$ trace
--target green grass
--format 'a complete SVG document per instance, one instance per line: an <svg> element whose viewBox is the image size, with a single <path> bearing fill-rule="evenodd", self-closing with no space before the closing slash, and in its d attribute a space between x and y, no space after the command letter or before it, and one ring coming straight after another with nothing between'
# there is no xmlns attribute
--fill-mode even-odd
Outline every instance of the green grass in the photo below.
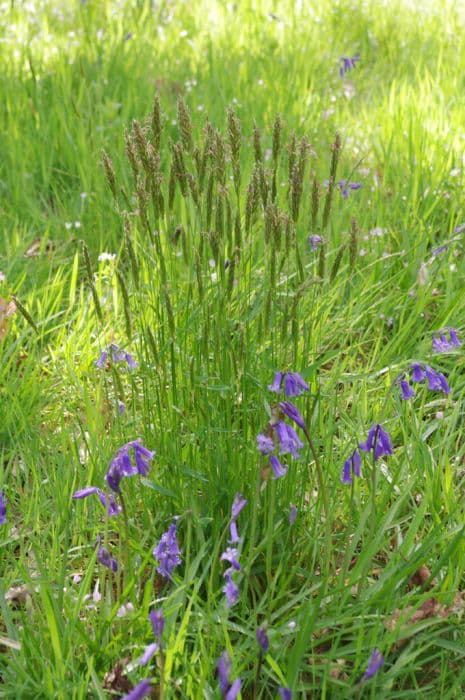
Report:
<svg viewBox="0 0 465 700"><path fill-rule="evenodd" d="M278 685L291 687L295 698L461 698L465 695L463 597L465 588L463 404L465 393L463 350L432 354L432 332L453 325L464 339L464 241L453 229L464 221L463 174L465 55L462 44L465 16L460 2L427 2L421 11L409 2L368 3L219 2L23 3L3 2L0 13L0 249L0 297L21 303L0 344L0 489L8 500L7 523L0 527L0 698L112 698L105 678L121 660L130 685L151 676L166 698L219 698L216 662L226 648L233 663L231 679L242 677L242 698L276 698ZM275 396L267 389L277 369L302 373L311 390L296 399L312 440L282 479L273 480L256 448L256 435L265 430ZM204 144L206 115L226 140L225 180L220 159L209 158L199 202L178 187L171 207L167 206L172 144L180 141L177 96L182 95L192 116L194 143ZM148 209L148 225L139 213L146 174L135 183L125 152L125 133L137 119L149 139L154 92L159 93L163 123L160 152L164 214ZM107 520L98 499L72 500L73 492L91 484L102 488L109 463L123 443L136 439L157 453L147 477L123 480L128 530L122 515ZM390 431L395 450L373 466L367 455L353 487L340 483L342 465L376 421ZM238 603L228 611L222 591L231 504L238 491L249 501L237 520L241 537ZM446 375L452 389L448 397L417 384L413 401L402 401L396 379L413 361L431 364ZM176 515L182 561L170 583L158 576L152 551ZM293 135L310 143L298 216L293 217L289 191L289 144ZM345 199L335 188L328 224L322 227L336 131L343 141L336 177L363 183ZM263 207L260 168L272 183L272 127L279 112L284 123L276 169L276 207ZM136 663L153 637L147 612L162 607L166 618L162 653L145 669ZM235 192L227 129L229 105L241 121L240 188ZM111 341L120 345L139 362L134 371L115 364L101 371L93 363ZM116 576L96 562L96 539L100 535L124 572ZM360 51L361 61L342 81L338 74L338 57ZM374 646L386 657L374 678L361 682ZM260 660L255 635L258 625L267 624L271 648ZM108 152L115 170L116 196L111 195L100 150ZM256 207L248 228L247 190L255 169ZM260 129L263 165L255 165L254 124ZM183 148L184 163L199 189L194 156ZM324 256L310 250L308 234L322 235ZM414 580L422 566L431 573L424 586ZM311 196L314 179L319 185L319 213ZM130 601L135 609L122 618L116 612ZM297 506L297 521L289 527L290 504ZM209 178L214 185L210 217L208 199ZM447 242L450 246L436 257L431 251ZM14 586L29 590L15 600Z"/></svg>

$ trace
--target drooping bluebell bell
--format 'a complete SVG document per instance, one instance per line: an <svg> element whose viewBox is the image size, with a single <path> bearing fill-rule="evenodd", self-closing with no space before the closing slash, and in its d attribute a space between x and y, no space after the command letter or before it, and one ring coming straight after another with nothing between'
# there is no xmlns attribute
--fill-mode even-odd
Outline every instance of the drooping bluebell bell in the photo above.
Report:
<svg viewBox="0 0 465 700"><path fill-rule="evenodd" d="M260 647L262 652L266 653L269 648L269 639L266 630L264 626L259 626L256 631L256 639Z"/></svg>
<svg viewBox="0 0 465 700"><path fill-rule="evenodd" d="M162 608L157 610L152 610L149 614L149 618L152 625L153 632L155 637L159 642L163 633L165 621L164 618L164 614Z"/></svg>
<svg viewBox="0 0 465 700"><path fill-rule="evenodd" d="M292 700L292 692L290 688L284 687L279 687L278 690L281 700Z"/></svg>
<svg viewBox="0 0 465 700"><path fill-rule="evenodd" d="M271 455L269 462L271 467L273 471L273 479L277 479L283 477L287 472L287 466L282 464L278 457L275 455Z"/></svg>
<svg viewBox="0 0 465 700"><path fill-rule="evenodd" d="M283 421L278 421L277 423L273 424L279 444L280 450L280 454L290 453L296 460L299 456L298 450L303 448L304 445L293 428Z"/></svg>
<svg viewBox="0 0 465 700"><path fill-rule="evenodd" d="M153 642L147 646L143 654L138 663L142 666L145 666L150 660L159 650L160 646L158 642Z"/></svg>
<svg viewBox="0 0 465 700"><path fill-rule="evenodd" d="M100 501L102 505L107 511L109 516L114 516L122 512L122 508L116 503L114 495L112 493L108 494L99 488L90 486L75 492L72 497L74 499L82 499L94 494L98 495Z"/></svg>
<svg viewBox="0 0 465 700"><path fill-rule="evenodd" d="M460 225L459 225L454 228L454 233L461 233L465 231L465 223L464 223Z"/></svg>
<svg viewBox="0 0 465 700"><path fill-rule="evenodd" d="M151 451L144 447L139 441L135 440L127 443L120 448L111 462L105 478L109 486L114 492L119 493L120 489L120 483L123 477L139 474L145 477L148 473L150 463L155 455L155 451ZM134 464L131 459L131 449L133 454Z"/></svg>
<svg viewBox="0 0 465 700"><path fill-rule="evenodd" d="M432 391L441 391L447 395L451 392L450 388L446 378L443 373L438 372L428 365L422 365L418 363L414 363L411 365L412 371L412 382L422 383L426 378L428 385L428 389Z"/></svg>
<svg viewBox="0 0 465 700"><path fill-rule="evenodd" d="M223 697L227 700L235 700L241 689L241 678L236 679L231 685L230 678L232 664L227 651L224 651L217 663L217 669L220 688Z"/></svg>
<svg viewBox="0 0 465 700"><path fill-rule="evenodd" d="M452 328L448 329L450 339L447 338L446 334L434 334L432 340L432 348L434 352L441 353L450 351L457 347L461 346L462 343L459 341L456 330Z"/></svg>
<svg viewBox="0 0 465 700"><path fill-rule="evenodd" d="M225 571L224 576L226 582L222 590L226 597L226 603L228 608L233 607L238 600L239 596L239 590L238 586L234 581L232 577L234 571L231 567Z"/></svg>
<svg viewBox="0 0 465 700"><path fill-rule="evenodd" d="M321 236L314 234L316 235L309 235L308 237L308 241L310 248L311 251L313 252L317 251L320 245L322 244L323 240Z"/></svg>
<svg viewBox="0 0 465 700"><path fill-rule="evenodd" d="M421 383L425 378L425 373L422 367L419 363L414 363L411 365L412 373L412 381L416 383Z"/></svg>
<svg viewBox="0 0 465 700"><path fill-rule="evenodd" d="M7 500L4 496L2 491L0 491L0 525L6 524L7 520L6 513L7 515Z"/></svg>
<svg viewBox="0 0 465 700"><path fill-rule="evenodd" d="M366 452L374 451L374 460L378 460L381 456L393 454L393 450L391 440L389 435L379 424L375 424L369 431L366 442L359 444L359 449Z"/></svg>
<svg viewBox="0 0 465 700"><path fill-rule="evenodd" d="M414 390L410 385L407 380L403 379L400 382L401 391L401 395L402 399L407 400L408 400L414 396L415 396L415 392Z"/></svg>
<svg viewBox="0 0 465 700"><path fill-rule="evenodd" d="M97 555L97 559L99 563L108 568L115 573L118 571L118 563L116 559L112 558L109 552L103 546L99 546Z"/></svg>
<svg viewBox="0 0 465 700"><path fill-rule="evenodd" d="M382 666L384 662L384 658L377 648L375 648L372 653L369 660L367 668L364 675L364 679L367 680L374 676Z"/></svg>
<svg viewBox="0 0 465 700"><path fill-rule="evenodd" d="M137 368L138 364L130 354L122 349L115 343L111 343L104 349L98 359L94 363L97 368L105 370L109 357L114 364L126 362L130 370Z"/></svg>
<svg viewBox="0 0 465 700"><path fill-rule="evenodd" d="M240 540L237 529L237 519L240 513L247 503L247 500L243 498L241 494L237 493L233 502L231 512L231 517L229 525L230 529L230 538L229 543L232 544L238 543Z"/></svg>
<svg viewBox="0 0 465 700"><path fill-rule="evenodd" d="M347 199L349 196L349 190L357 190L361 188L363 184L356 182L349 182L348 184L346 180L343 179L339 181L338 180L337 184L343 198Z"/></svg>
<svg viewBox="0 0 465 700"><path fill-rule="evenodd" d="M360 61L360 53L356 52L353 57L348 57L342 56L339 60L339 75L342 79L346 73L350 71L356 67L356 63Z"/></svg>
<svg viewBox="0 0 465 700"><path fill-rule="evenodd" d="M176 523L172 523L169 528L168 531L163 534L158 544L153 551L153 555L159 564L157 572L164 577L171 579L174 568L180 564L182 560L180 555L181 551L178 544L177 537L177 528Z"/></svg>
<svg viewBox="0 0 465 700"><path fill-rule="evenodd" d="M353 480L352 478L352 474L360 478L361 457L357 449L355 449L351 456L344 463L341 479L341 482L347 484L351 484Z"/></svg>
<svg viewBox="0 0 465 700"><path fill-rule="evenodd" d="M257 437L257 448L261 453L263 455L269 455L275 450L275 446L274 442L272 438L268 436L260 433Z"/></svg>
<svg viewBox="0 0 465 700"><path fill-rule="evenodd" d="M221 554L220 559L222 561L226 561L231 564L233 568L239 571L241 568L240 564L238 560L238 550L235 548L227 547L225 551Z"/></svg>
<svg viewBox="0 0 465 700"><path fill-rule="evenodd" d="M293 397L298 396L304 392L310 390L308 385L302 377L301 375L295 372L276 372L273 383L268 387L270 391L277 393L281 393L283 381L284 383L284 392L287 397Z"/></svg>
<svg viewBox="0 0 465 700"><path fill-rule="evenodd" d="M142 700L142 698L147 697L151 692L152 685L151 684L151 679L144 679L136 686L126 695L121 700Z"/></svg>
<svg viewBox="0 0 465 700"><path fill-rule="evenodd" d="M296 506L291 504L291 506L289 516L289 524L291 527L294 523L296 519L297 515L297 508Z"/></svg>
<svg viewBox="0 0 465 700"><path fill-rule="evenodd" d="M305 423L303 418L298 408L294 404L289 401L280 401L279 405L284 414L300 427L305 430Z"/></svg>

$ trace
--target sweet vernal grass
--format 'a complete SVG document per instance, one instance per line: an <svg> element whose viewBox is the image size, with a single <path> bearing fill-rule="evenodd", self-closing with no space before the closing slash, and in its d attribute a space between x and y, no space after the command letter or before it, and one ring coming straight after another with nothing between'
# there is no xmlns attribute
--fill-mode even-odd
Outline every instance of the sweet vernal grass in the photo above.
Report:
<svg viewBox="0 0 465 700"><path fill-rule="evenodd" d="M449 2L430 3L421 15L406 3L366 4L363 9L344 2L300 9L293 3L195 3L102 5L46 2L34 8L9 2L0 16L1 41L0 297L17 304L15 314L0 316L0 428L3 471L0 477L0 665L4 697L108 697L111 690L122 695L150 677L166 697L215 697L241 689L242 697L317 697L461 697L465 686L463 616L464 567L463 530L463 347L454 343L450 328L463 341L463 241L459 226L463 221L463 107L459 99L464 68L462 8ZM119 496L104 479L116 454L133 441L156 453L148 471L121 480ZM304 446L296 460L276 443L267 455L257 450L257 434L279 440L273 417L292 425ZM268 391L277 371L299 373L309 390L296 397ZM389 433L393 453L377 454L379 430ZM99 491L111 494L124 513L108 514ZM149 612L163 614L164 626L152 627ZM71 500L87 486L94 489L88 498ZM235 517L236 494L248 501Z"/></svg>

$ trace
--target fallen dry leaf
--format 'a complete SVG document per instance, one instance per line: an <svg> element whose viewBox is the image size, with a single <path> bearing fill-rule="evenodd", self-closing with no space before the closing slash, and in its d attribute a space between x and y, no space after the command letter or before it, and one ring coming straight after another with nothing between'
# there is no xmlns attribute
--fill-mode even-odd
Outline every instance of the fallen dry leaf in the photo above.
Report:
<svg viewBox="0 0 465 700"><path fill-rule="evenodd" d="M26 584L20 584L22 585L10 587L5 594L5 600L10 603L13 607L17 609L23 606L27 603L31 596L31 592Z"/></svg>
<svg viewBox="0 0 465 700"><path fill-rule="evenodd" d="M117 692L128 693L133 689L133 686L127 677L123 672L124 667L129 663L130 657L123 658L125 659L117 661L113 669L105 674L103 682L103 688Z"/></svg>
<svg viewBox="0 0 465 700"><path fill-rule="evenodd" d="M42 242L42 238L38 237L32 241L24 254L25 257L37 257L41 254ZM52 252L55 248L55 243L52 241L47 241L44 248L44 252L48 253Z"/></svg>

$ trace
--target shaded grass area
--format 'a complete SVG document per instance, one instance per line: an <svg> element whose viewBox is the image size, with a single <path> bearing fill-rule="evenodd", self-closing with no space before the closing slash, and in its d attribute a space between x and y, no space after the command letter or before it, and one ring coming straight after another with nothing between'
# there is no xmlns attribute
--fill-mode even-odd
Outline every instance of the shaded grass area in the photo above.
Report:
<svg viewBox="0 0 465 700"><path fill-rule="evenodd" d="M18 295L37 330L17 311L1 344L2 491L8 499L8 524L2 527L0 664L4 697L109 697L107 673L125 658L125 673L134 685L145 675L135 662L152 639L147 610L162 606L166 617L163 671L154 663L148 673L169 697L219 697L214 665L225 648L233 659L233 677L243 678L243 697L277 697L277 686L292 687L296 697L462 697L464 684L463 585L463 352L431 356L432 332L451 325L463 332L463 241L454 228L462 222L463 52L457 41L465 22L458 4L432 3L423 14L404 3L352 5L344 2L303 9L291 3L177 3L36 5L33 12L15 3L2 14L0 175L2 296ZM300 371L311 390L297 400L322 467L324 486L317 485L315 455L308 447L277 481L256 449L256 435L265 429L274 399L267 388L278 369ZM125 535L119 519L107 519L98 500L71 501L72 492L90 484L102 487L109 462L122 444L137 437L158 453L146 478L124 480L131 554L122 577L113 577L96 562L95 540L99 534L121 561ZM125 151L124 131L140 120L144 138L154 141L150 117L155 89L160 94L163 128L159 153L165 209L147 204L147 225L143 216L144 192L152 196L143 166L134 182ZM177 103L182 94L192 115L194 142L205 143L205 114L225 138L225 177L215 145L202 183L192 149L182 144L184 161L199 190L199 205L177 170L177 190L170 208L169 182L174 144L183 142ZM231 505L237 491L249 500L240 518L242 568L238 603L228 612L224 603L221 552L225 549ZM373 467L367 458L353 487L339 483L342 464L376 421L391 433L395 453ZM445 373L453 392L447 397L420 386L412 403L401 400L396 380L414 362L428 362ZM170 584L156 573L152 550L175 515L184 561ZM335 186L328 225L322 226L336 130L343 142L337 177L363 184L345 199ZM292 134L310 141L297 216L293 210ZM113 364L99 371L93 363L111 341L131 352L140 365L132 372ZM226 109L231 104L241 123L241 184L236 191ZM360 684L373 647L381 649L386 661L374 679ZM338 74L338 57L361 51L361 63L342 81ZM280 161L269 154L276 112L284 120ZM100 161L103 147L113 161L118 195L113 198ZM255 628L267 623L271 648L260 660ZM307 245L309 233L323 237L324 256ZM247 226L247 186L257 201ZM289 527L290 504L297 506L297 521ZM130 601L135 609L122 618L117 612ZM319 212L311 195L316 180ZM97 259L102 250L116 257ZM209 216L209 177L213 182Z"/></svg>

